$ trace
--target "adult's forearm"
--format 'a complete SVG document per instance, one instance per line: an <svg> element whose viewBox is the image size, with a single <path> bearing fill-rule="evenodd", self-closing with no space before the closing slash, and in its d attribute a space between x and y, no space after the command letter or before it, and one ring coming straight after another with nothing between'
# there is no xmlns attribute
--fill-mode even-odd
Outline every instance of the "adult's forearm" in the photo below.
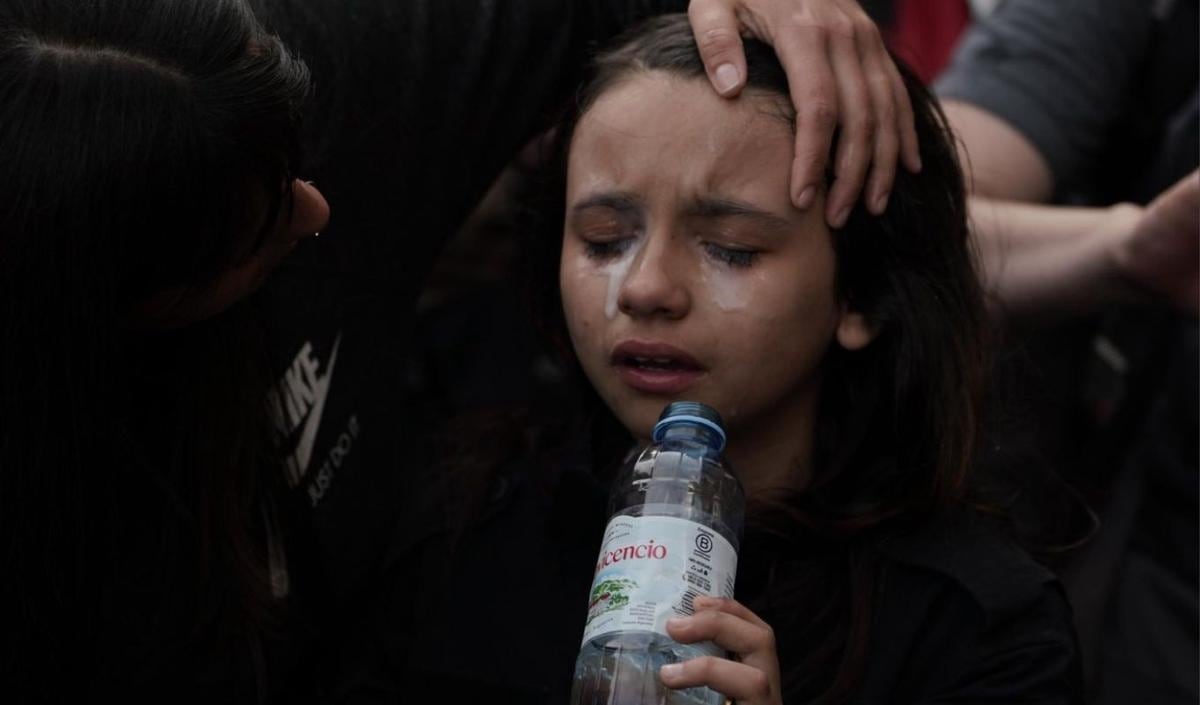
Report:
<svg viewBox="0 0 1200 705"><path fill-rule="evenodd" d="M1074 208L999 201L973 195L969 201L972 234L985 284L991 294L997 313L1018 319L1048 318L1091 313L1111 305L1139 301L1142 295L1121 272L1115 257L1117 249L1133 230L1142 215L1142 208L1128 203L1105 208Z"/></svg>

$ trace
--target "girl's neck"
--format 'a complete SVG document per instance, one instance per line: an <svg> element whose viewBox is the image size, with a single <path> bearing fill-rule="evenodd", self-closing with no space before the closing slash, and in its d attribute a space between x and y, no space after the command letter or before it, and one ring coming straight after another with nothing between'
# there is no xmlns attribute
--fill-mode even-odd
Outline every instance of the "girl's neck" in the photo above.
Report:
<svg viewBox="0 0 1200 705"><path fill-rule="evenodd" d="M811 478L815 427L816 393L776 410L764 418L744 421L731 431L725 454L744 487L747 497L754 497L776 490L800 491L807 486Z"/></svg>

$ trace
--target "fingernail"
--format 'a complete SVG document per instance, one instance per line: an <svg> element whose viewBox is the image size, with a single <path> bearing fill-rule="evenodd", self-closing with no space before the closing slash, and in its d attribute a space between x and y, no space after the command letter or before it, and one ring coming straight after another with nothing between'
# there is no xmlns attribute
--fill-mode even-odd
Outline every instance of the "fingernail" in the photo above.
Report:
<svg viewBox="0 0 1200 705"><path fill-rule="evenodd" d="M679 629L685 627L688 622L687 618L674 617L666 620L666 626L671 629Z"/></svg>
<svg viewBox="0 0 1200 705"><path fill-rule="evenodd" d="M844 207L836 213L833 223L834 227L840 228L844 226L848 218L850 212L850 208Z"/></svg>
<svg viewBox="0 0 1200 705"><path fill-rule="evenodd" d="M797 201L797 207L801 209L808 208L812 203L815 197L815 187L809 186L802 191Z"/></svg>
<svg viewBox="0 0 1200 705"><path fill-rule="evenodd" d="M665 664L660 669L660 673L661 677L673 679L677 678L682 675L682 664Z"/></svg>
<svg viewBox="0 0 1200 705"><path fill-rule="evenodd" d="M727 93L732 90L737 86L739 79L739 74L737 69L733 64L728 63L720 65L715 72L715 80L718 91L723 94Z"/></svg>
<svg viewBox="0 0 1200 705"><path fill-rule="evenodd" d="M876 196L874 203L875 215L882 215L886 210L890 195L890 193L886 191Z"/></svg>

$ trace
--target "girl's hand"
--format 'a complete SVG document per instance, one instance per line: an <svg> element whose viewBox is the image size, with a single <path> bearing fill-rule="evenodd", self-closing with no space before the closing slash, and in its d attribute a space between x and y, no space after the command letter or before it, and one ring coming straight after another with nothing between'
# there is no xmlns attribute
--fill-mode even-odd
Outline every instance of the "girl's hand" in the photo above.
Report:
<svg viewBox="0 0 1200 705"><path fill-rule="evenodd" d="M680 663L663 666L660 671L661 682L674 689L706 686L736 700L739 705L782 705L779 667L773 631L769 625L747 608L735 600L703 596L694 599L695 615L667 620L667 631L672 638L681 643L712 641L733 655L734 660L712 657L700 657Z"/></svg>

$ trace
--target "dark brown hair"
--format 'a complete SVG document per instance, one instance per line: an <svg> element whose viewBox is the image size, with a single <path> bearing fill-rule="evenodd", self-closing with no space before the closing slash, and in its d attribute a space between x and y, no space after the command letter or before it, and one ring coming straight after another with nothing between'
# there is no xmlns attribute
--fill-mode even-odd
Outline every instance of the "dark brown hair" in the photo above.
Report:
<svg viewBox="0 0 1200 705"><path fill-rule="evenodd" d="M882 532L960 503L965 495L986 372L987 327L983 295L970 252L963 181L945 121L934 98L907 69L900 67L914 110L923 168L919 175L899 171L886 213L876 218L859 205L835 237L838 295L877 327L878 337L862 351L850 352L833 345L828 353L818 416L813 481L805 491L762 499L751 509L748 529L791 551L822 557L806 574L790 580L774 569L757 607L783 637L782 623L804 632L793 652L784 638L779 641L786 696L828 702L844 701L853 694L864 668L873 600L880 575L872 541ZM596 57L555 138L540 228L535 228L539 290L533 301L549 334L577 371L566 335L556 276L562 238L567 156L576 124L598 98L618 82L645 72L662 72L702 82L706 73L684 16L654 18L629 32ZM747 40L748 92L778 97L780 116L793 120L786 76L771 47ZM616 421L593 395L592 404L611 438Z"/></svg>
<svg viewBox="0 0 1200 705"><path fill-rule="evenodd" d="M44 686L124 677L104 670L104 659L146 636L133 623L174 643L146 642L148 660L191 641L196 627L243 633L264 621L270 596L259 503L263 489L259 469L274 460L265 398L270 376L253 306L246 304L181 331L138 331L129 325L131 311L155 293L178 287L203 287L257 246L289 208L290 181L299 165L299 114L309 90L308 71L259 25L245 0L107 0L74 4L50 0L6 0L0 8L0 252L0 502L0 557L8 575L19 576L17 595L7 604L1 663Z"/></svg>

